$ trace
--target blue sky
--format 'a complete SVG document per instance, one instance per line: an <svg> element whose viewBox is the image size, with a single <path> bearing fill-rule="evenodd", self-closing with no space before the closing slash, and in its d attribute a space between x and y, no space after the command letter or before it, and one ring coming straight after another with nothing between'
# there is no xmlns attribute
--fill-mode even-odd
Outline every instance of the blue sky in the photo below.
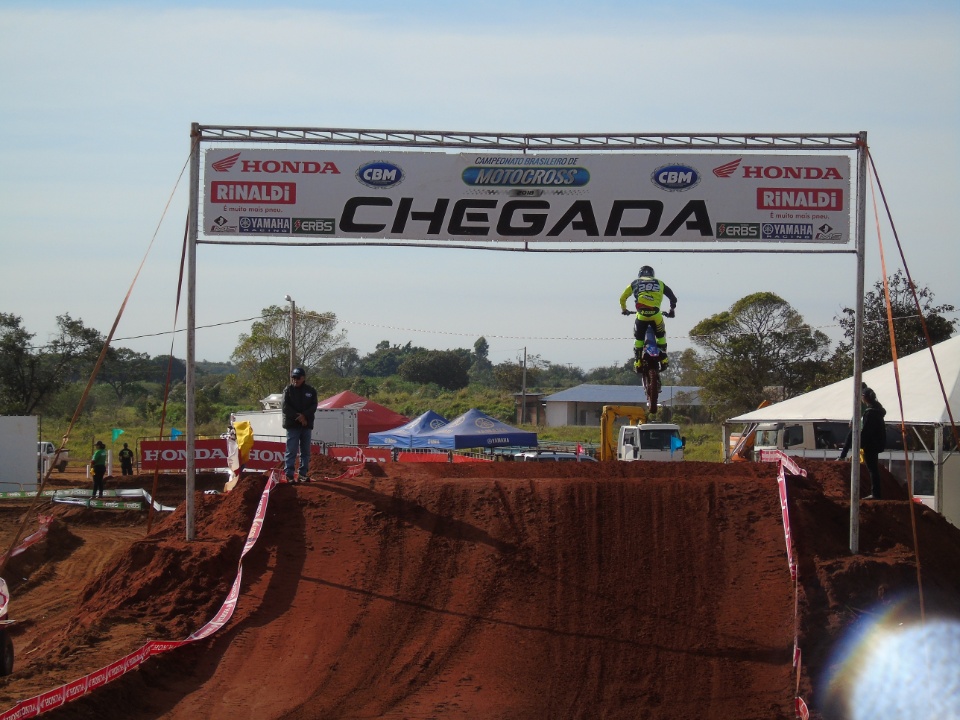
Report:
<svg viewBox="0 0 960 720"><path fill-rule="evenodd" d="M0 237L4 250L1 311L15 313L42 343L63 311L106 333L156 230L156 240L118 328L117 338L168 332L172 326L181 240L188 201L186 176L175 186L188 155L190 123L500 132L866 132L912 275L942 302L960 306L958 241L955 218L960 120L960 7L954 2L811 2L784 8L774 3L522 2L291 2L269 7L254 2L40 2L0 2ZM685 349L690 327L753 291L776 291L813 324L835 338L834 315L856 301L853 256L693 255L646 252L561 255L373 248L276 249L199 247L198 325L250 318L290 293L302 308L336 312L350 343L366 354L381 340L432 348L471 347L478 336L488 337L494 363L529 353L587 369L622 362L630 352L629 322L617 313L617 298L641 264L650 263L679 296L678 317L667 325L671 349ZM225 361L249 322L198 330L198 357ZM876 230L868 194L867 288L880 278ZM171 339L163 335L117 343L150 354L166 353ZM880 227L890 273L901 265L886 221ZM174 353L186 354L181 333Z"/></svg>

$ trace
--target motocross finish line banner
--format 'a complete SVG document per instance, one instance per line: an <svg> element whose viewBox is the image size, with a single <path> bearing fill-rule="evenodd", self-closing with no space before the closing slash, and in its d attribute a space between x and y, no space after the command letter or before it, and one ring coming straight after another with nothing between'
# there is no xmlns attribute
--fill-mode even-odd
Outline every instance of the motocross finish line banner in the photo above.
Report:
<svg viewBox="0 0 960 720"><path fill-rule="evenodd" d="M234 236L255 242L283 236L314 244L325 239L416 240L420 241L589 243L635 241L843 244L851 242L851 159L840 154L588 153L581 154L515 153L338 150L322 148L302 149L210 149L205 152L202 232L207 236Z"/></svg>

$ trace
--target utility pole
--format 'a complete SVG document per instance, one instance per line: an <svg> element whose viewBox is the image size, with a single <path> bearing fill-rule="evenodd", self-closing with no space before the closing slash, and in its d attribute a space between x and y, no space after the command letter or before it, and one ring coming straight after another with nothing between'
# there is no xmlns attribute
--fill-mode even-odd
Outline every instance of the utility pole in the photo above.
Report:
<svg viewBox="0 0 960 720"><path fill-rule="evenodd" d="M295 347L296 337L296 303L288 293L284 299L290 303L290 325L289 372L291 375L296 365L296 351Z"/></svg>
<svg viewBox="0 0 960 720"><path fill-rule="evenodd" d="M522 382L520 416L518 421L519 425L523 423L525 417L526 403L526 382L527 360L527 348L525 346L524 348Z"/></svg>

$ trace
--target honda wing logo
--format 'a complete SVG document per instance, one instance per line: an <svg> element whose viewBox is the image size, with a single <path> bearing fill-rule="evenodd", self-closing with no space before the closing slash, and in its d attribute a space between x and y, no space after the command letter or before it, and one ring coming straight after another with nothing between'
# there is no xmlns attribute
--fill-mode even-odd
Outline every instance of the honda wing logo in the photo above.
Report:
<svg viewBox="0 0 960 720"><path fill-rule="evenodd" d="M720 178L730 178L738 168L743 159L738 157L738 159L729 163L725 164L713 169L713 174Z"/></svg>
<svg viewBox="0 0 960 720"><path fill-rule="evenodd" d="M226 172L232 169L237 162L240 156L239 152L216 162L214 162L212 166L215 171L220 172Z"/></svg>

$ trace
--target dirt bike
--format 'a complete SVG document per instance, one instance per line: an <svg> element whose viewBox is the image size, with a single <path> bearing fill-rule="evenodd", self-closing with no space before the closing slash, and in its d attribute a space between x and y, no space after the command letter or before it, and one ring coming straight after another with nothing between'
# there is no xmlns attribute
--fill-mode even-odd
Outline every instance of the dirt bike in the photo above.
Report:
<svg viewBox="0 0 960 720"><path fill-rule="evenodd" d="M661 388L661 351L657 343L654 329L652 325L647 325L645 333L643 348L639 352L638 363L634 365L635 372L641 376L641 380L648 400L648 410L651 415L656 414L658 408L657 404ZM673 310L663 313L664 317L675 317ZM623 314L634 314L625 310ZM635 348L635 356L638 349Z"/></svg>

